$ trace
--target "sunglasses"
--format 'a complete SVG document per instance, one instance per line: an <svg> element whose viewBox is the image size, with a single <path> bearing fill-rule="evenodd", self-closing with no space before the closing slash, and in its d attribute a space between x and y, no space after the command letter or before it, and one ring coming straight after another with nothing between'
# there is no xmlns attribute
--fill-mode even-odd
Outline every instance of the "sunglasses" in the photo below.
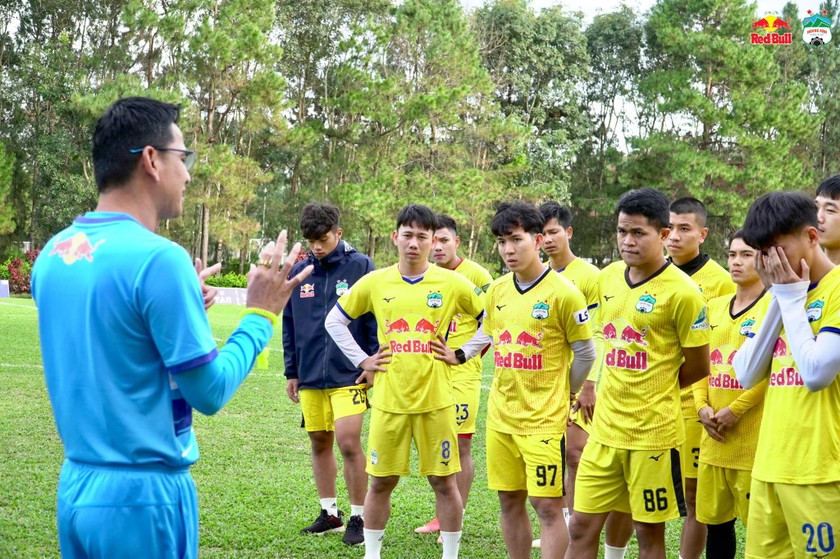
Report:
<svg viewBox="0 0 840 559"><path fill-rule="evenodd" d="M185 166L188 171L192 168L195 162L197 155L196 151L177 148L166 148L155 146L150 146L159 151L171 151L181 153L187 155L183 161ZM136 154L140 153L146 148L135 148L129 149L129 153Z"/></svg>

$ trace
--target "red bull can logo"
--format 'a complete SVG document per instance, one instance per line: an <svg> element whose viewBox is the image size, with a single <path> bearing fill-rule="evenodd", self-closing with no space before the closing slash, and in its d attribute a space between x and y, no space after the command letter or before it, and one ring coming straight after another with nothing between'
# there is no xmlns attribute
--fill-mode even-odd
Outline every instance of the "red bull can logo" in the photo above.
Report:
<svg viewBox="0 0 840 559"><path fill-rule="evenodd" d="M60 241L55 242L48 256L60 256L66 265L71 265L78 261L83 260L93 263L93 254L97 249L105 240L99 240L93 245L84 233L79 232L68 238Z"/></svg>
<svg viewBox="0 0 840 559"><path fill-rule="evenodd" d="M789 23L775 15L768 15L754 22L752 26L753 31L750 35L750 40L751 44L779 45L782 44L792 44L792 36ZM785 34L784 30L788 30Z"/></svg>

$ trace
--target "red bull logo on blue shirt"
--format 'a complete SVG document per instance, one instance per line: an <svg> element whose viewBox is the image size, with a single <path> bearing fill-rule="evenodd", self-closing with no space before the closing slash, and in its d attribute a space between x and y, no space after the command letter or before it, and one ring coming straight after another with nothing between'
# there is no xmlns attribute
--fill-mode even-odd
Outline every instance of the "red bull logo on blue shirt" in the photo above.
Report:
<svg viewBox="0 0 840 559"><path fill-rule="evenodd" d="M97 249L105 240L99 240L93 245L84 233L79 232L68 238L55 243L48 256L58 256L64 260L64 264L71 265L80 260L85 260L88 262L93 262L93 254Z"/></svg>

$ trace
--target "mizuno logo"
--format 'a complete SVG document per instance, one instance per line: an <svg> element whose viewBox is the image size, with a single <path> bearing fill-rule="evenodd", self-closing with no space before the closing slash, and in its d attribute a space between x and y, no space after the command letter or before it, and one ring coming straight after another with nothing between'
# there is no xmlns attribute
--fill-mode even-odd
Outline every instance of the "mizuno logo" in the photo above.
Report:
<svg viewBox="0 0 840 559"><path fill-rule="evenodd" d="M711 330L715 329L717 326L718 325L713 325L711 324L709 325Z"/></svg>
<svg viewBox="0 0 840 559"><path fill-rule="evenodd" d="M397 297L393 297L387 298L389 297L384 297L383 300L387 303L391 302L390 301L395 299Z"/></svg>
<svg viewBox="0 0 840 559"><path fill-rule="evenodd" d="M650 456L649 458L657 462L658 462L660 458L664 455L664 452L656 456Z"/></svg>
<svg viewBox="0 0 840 559"><path fill-rule="evenodd" d="M446 461L441 461L441 464L445 465L443 466L448 466L450 461L451 460L444 460Z"/></svg>
<svg viewBox="0 0 840 559"><path fill-rule="evenodd" d="M496 305L497 310L501 311L502 309L503 308L507 306L508 305Z"/></svg>
<svg viewBox="0 0 840 559"><path fill-rule="evenodd" d="M551 438L548 439L543 439L539 441L542 442L542 443L548 445L550 441L554 440Z"/></svg>
<svg viewBox="0 0 840 559"><path fill-rule="evenodd" d="M605 295L604 297L605 301L609 301L611 299L615 297L616 296L611 296Z"/></svg>

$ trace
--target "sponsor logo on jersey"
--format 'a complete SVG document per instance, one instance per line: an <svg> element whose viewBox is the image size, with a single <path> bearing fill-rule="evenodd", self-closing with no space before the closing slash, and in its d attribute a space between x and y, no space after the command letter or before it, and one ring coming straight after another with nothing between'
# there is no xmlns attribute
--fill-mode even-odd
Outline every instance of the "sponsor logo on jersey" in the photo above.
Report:
<svg viewBox="0 0 840 559"><path fill-rule="evenodd" d="M574 313L575 320L578 325L583 324L588 321L590 317L589 314L588 309L582 309Z"/></svg>
<svg viewBox="0 0 840 559"><path fill-rule="evenodd" d="M734 350L729 353L725 361L724 356L726 351L729 346L724 346L724 347L716 349L710 353L710 365L732 365L735 356L738 350Z"/></svg>
<svg viewBox="0 0 840 559"><path fill-rule="evenodd" d="M92 245L86 234L79 232L70 237L60 241L55 242L48 256L58 256L63 260L66 265L71 265L80 260L85 260L88 262L93 262L93 254L97 249L105 240L100 240Z"/></svg>
<svg viewBox="0 0 840 559"><path fill-rule="evenodd" d="M643 313L651 313L653 310L656 303L656 299L649 294L646 294L641 296L635 307L636 310Z"/></svg>
<svg viewBox="0 0 840 559"><path fill-rule="evenodd" d="M792 367L782 367L778 373L771 373L769 383L770 386L781 387L799 387L804 386L804 382L797 370Z"/></svg>
<svg viewBox="0 0 840 559"><path fill-rule="evenodd" d="M427 306L431 308L440 308L443 304L443 298L441 292L431 292L427 297Z"/></svg>
<svg viewBox="0 0 840 559"><path fill-rule="evenodd" d="M817 300L807 306L806 312L808 319L809 323L812 322L818 321L822 318L822 314L824 305L824 300Z"/></svg>
<svg viewBox="0 0 840 559"><path fill-rule="evenodd" d="M510 331L507 329L499 335L495 346L497 349L494 353L494 359L496 367L529 370L543 370L543 358L541 354L527 355L518 351L509 351L504 355L498 348L509 345L514 346L518 345L524 349L530 347L538 349L542 349L541 343L543 335L541 330L536 336L524 330L514 339Z"/></svg>
<svg viewBox="0 0 840 559"><path fill-rule="evenodd" d="M550 308L548 304L542 301L538 301L534 306L532 310L532 317L536 319L540 320L548 318Z"/></svg>
<svg viewBox="0 0 840 559"><path fill-rule="evenodd" d="M339 280L336 284L336 293L339 297L345 295L349 290L349 285L346 279L342 279L344 280Z"/></svg>
<svg viewBox="0 0 840 559"><path fill-rule="evenodd" d="M434 323L427 319L422 317L412 326L404 316L393 321L386 319L385 324L384 337L393 336L399 334L419 334L427 336L432 335L436 332L441 320L437 319ZM419 353L428 354L432 353L431 342L427 339L410 339L402 341L391 339L388 343L392 353Z"/></svg>
<svg viewBox="0 0 840 559"><path fill-rule="evenodd" d="M640 332L628 324L621 331L620 335L619 335L617 326L611 322L604 325L603 329L603 333L605 340L620 340L626 343L636 343L643 346L648 346L644 339L648 328L644 327Z"/></svg>
<svg viewBox="0 0 840 559"><path fill-rule="evenodd" d="M724 373L715 374L709 374L709 387L737 390L745 390L745 388L738 382L736 378Z"/></svg>
<svg viewBox="0 0 840 559"><path fill-rule="evenodd" d="M784 357L788 355L787 348L787 344L783 338L779 337L776 342L774 346L773 357L775 358Z"/></svg>
<svg viewBox="0 0 840 559"><path fill-rule="evenodd" d="M752 331L752 329L755 324L755 319L749 319L741 323L740 327L739 334L743 336L748 336Z"/></svg>
<svg viewBox="0 0 840 559"><path fill-rule="evenodd" d="M691 330L704 330L709 328L709 324L708 320L706 307L704 306L701 310L698 316L691 327Z"/></svg>
<svg viewBox="0 0 840 559"><path fill-rule="evenodd" d="M644 351L639 351L635 353L628 352L623 349L613 348L605 355L605 362L607 366L632 370L647 370L647 353Z"/></svg>
<svg viewBox="0 0 840 559"><path fill-rule="evenodd" d="M300 290L299 294L300 298L311 298L315 297L315 286L309 283L300 285Z"/></svg>

